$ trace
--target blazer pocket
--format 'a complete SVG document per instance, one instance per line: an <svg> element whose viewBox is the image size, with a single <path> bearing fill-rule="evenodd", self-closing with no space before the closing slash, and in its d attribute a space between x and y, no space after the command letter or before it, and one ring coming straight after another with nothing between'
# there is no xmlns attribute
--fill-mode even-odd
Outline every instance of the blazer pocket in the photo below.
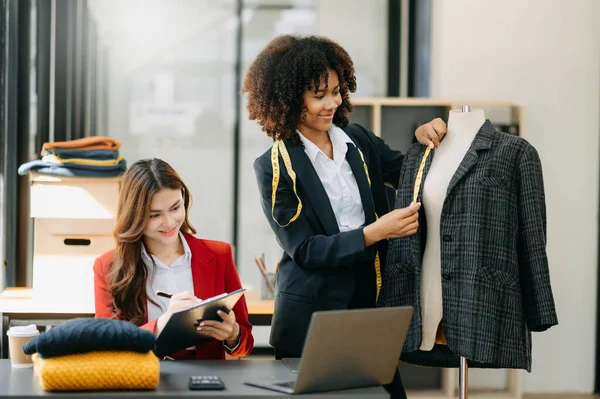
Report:
<svg viewBox="0 0 600 399"><path fill-rule="evenodd" d="M415 273L411 271L408 271L403 273L397 273L383 278L381 290L376 305L378 307L409 306L414 306L415 290Z"/></svg>
<svg viewBox="0 0 600 399"><path fill-rule="evenodd" d="M485 280L502 285L502 286L509 287L514 289L518 289L519 285L519 281L516 277L509 273L501 270L481 266L477 268L477 276Z"/></svg>
<svg viewBox="0 0 600 399"><path fill-rule="evenodd" d="M503 176L483 176L485 177L480 177L478 180L478 184L485 187L506 187L508 184L508 179Z"/></svg>
<svg viewBox="0 0 600 399"><path fill-rule="evenodd" d="M413 272L415 268L413 264L408 262L396 262L392 263L389 263L385 265L382 277L387 278L385 277L391 278L396 275L404 274L406 273Z"/></svg>

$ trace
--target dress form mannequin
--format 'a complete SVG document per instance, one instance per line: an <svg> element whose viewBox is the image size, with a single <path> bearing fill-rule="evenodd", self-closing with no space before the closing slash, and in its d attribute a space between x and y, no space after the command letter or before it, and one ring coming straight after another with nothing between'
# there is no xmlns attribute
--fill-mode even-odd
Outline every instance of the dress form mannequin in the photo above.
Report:
<svg viewBox="0 0 600 399"><path fill-rule="evenodd" d="M532 332L544 331L558 323L550 281L548 260L546 254L546 212L542 164L536 149L523 138L500 131L478 111L466 109L452 112L448 121L450 134L446 135L438 149L431 151L420 145L411 146L405 157L399 182L395 208L399 209L416 200L423 203L420 214L420 232L410 237L390 240L383 284L378 300L378 307L413 306L416 311L408 330L401 359L407 363L426 367L459 368L459 399L467 398L468 384L468 366L485 369L523 369L531 372L532 358ZM424 320L432 307L424 305L428 268L437 260L438 270L433 275L438 288L438 312L429 336L434 342L432 349L424 350ZM457 156L444 183L435 177L441 163L452 158L450 147L456 148ZM437 215L431 190L440 185ZM440 249L438 257L431 256L430 250ZM436 342L440 329L444 339ZM450 396L454 388L448 384L447 392ZM510 392L515 383L511 372Z"/></svg>
<svg viewBox="0 0 600 399"><path fill-rule="evenodd" d="M450 181L468 150L475 136L485 121L484 111L478 109L474 109L469 112L458 110L451 110L448 121L448 133L435 151L430 168L424 181L422 199L427 225L427 239L422 264L421 292L422 316L422 340L420 349L426 351L432 350L437 338L440 343L442 313L441 259L440 242L440 225L442 210Z"/></svg>
<svg viewBox="0 0 600 399"><path fill-rule="evenodd" d="M445 340L441 320L443 315L441 277L440 224L443 205L445 200L449 183L464 157L477 133L485 121L484 111L477 109L471 110L469 106L462 106L462 110L452 110L449 115L448 122L448 134L440 144L433 159L423 187L422 201L428 226L426 244L422 262L421 296L422 314L422 335L421 350L429 351L433 349L435 343L445 344ZM468 371L467 360L461 356L459 371L459 399L468 399Z"/></svg>

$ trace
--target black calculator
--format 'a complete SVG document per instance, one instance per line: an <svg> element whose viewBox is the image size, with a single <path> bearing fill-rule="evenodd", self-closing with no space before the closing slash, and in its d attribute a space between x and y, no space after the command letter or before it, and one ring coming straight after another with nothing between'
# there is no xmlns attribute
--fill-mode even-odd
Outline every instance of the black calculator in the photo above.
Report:
<svg viewBox="0 0 600 399"><path fill-rule="evenodd" d="M189 382L189 390L222 390L226 388L222 380L217 376L191 376Z"/></svg>

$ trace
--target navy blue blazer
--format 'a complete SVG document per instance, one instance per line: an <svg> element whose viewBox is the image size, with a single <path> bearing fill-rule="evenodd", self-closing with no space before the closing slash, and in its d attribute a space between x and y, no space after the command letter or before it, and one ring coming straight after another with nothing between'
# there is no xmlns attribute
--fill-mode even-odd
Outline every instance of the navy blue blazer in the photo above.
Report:
<svg viewBox="0 0 600 399"><path fill-rule="evenodd" d="M273 220L271 212L272 192L272 169L270 149L255 160L254 167L261 197L262 208L284 252L279 265L276 286L276 294L271 331L270 342L276 349L297 355L301 354L311 316L314 311L375 306L376 286L374 265L375 249L379 250L382 269L385 263L387 244L385 240L365 249L363 228L345 232L339 231L337 222L326 192L302 145L285 141L296 176L297 193L302 202L303 208L298 219L286 227L281 227ZM386 195L385 183L397 186L403 156L401 152L390 149L384 141L360 125L352 124L343 129L361 151L368 166L370 185L360 154L351 143L346 156L357 182L365 214L365 226L375 221L377 217L389 212L390 208ZM280 179L278 188L274 214L279 224L284 225L296 214L298 202L293 190L293 184L279 155Z"/></svg>

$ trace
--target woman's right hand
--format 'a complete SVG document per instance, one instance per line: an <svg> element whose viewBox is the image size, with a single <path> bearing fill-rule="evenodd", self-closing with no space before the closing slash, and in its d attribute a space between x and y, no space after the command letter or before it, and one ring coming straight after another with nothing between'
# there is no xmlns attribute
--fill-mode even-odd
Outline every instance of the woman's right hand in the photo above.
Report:
<svg viewBox="0 0 600 399"><path fill-rule="evenodd" d="M198 298L188 291L185 291L180 293L175 294L170 298L170 302L168 307L165 313L158 318L154 332L156 336L161 332L171 315L176 312L187 309L193 306L198 304L199 300Z"/></svg>
<svg viewBox="0 0 600 399"><path fill-rule="evenodd" d="M384 215L375 222L367 226L362 230L365 238L365 248L384 239L396 238L408 236L415 234L418 229L418 222L420 203L412 203L407 208L395 209Z"/></svg>

